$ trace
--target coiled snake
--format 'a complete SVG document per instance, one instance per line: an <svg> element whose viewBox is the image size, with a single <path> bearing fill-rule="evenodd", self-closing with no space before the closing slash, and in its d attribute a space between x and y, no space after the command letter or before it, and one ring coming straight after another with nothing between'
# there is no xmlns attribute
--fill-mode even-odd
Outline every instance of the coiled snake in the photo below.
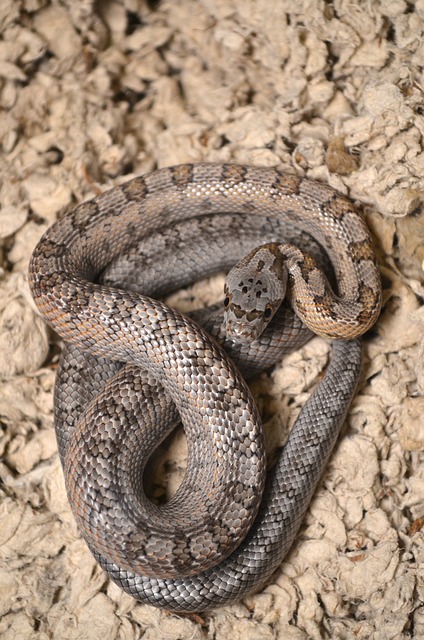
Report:
<svg viewBox="0 0 424 640"><path fill-rule="evenodd" d="M55 391L56 432L71 508L90 549L115 582L138 600L175 611L199 611L236 601L267 582L291 544L331 452L352 397L361 366L360 335L376 321L381 305L380 279L367 227L348 200L327 186L270 169L203 163L162 169L112 189L79 206L48 229L33 252L29 273L31 290L41 314L66 342ZM277 464L266 476L261 421L245 381L217 341L221 342L247 376L268 367L286 352L305 342L311 335L285 302L276 310L286 292L297 314L314 331L334 339L332 359L325 375L298 418ZM143 493L143 472L152 451L181 418L188 441L188 470L176 494L166 505L154 505ZM225 285L225 320L214 310L193 320L156 299L199 278L234 265ZM323 276L320 267L323 247L332 265ZM196 322L206 322L215 340ZM308 246L308 255L293 245ZM337 295L330 288L335 280Z"/></svg>

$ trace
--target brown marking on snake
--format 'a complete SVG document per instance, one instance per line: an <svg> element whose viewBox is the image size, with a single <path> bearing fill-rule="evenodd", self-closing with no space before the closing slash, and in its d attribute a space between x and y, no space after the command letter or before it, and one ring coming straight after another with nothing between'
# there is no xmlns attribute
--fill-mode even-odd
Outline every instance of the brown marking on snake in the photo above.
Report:
<svg viewBox="0 0 424 640"><path fill-rule="evenodd" d="M381 302L381 295L380 291L376 291L364 283L359 290L358 299L363 309L359 312L358 317L359 321L361 322L370 324L369 319L375 312L375 310L380 308Z"/></svg>
<svg viewBox="0 0 424 640"><path fill-rule="evenodd" d="M368 242L362 241L353 241L348 244L349 257L356 262L359 262L363 260L369 260L375 263L376 261L375 253L374 253L372 245Z"/></svg>
<svg viewBox="0 0 424 640"><path fill-rule="evenodd" d="M222 168L222 176L223 180L230 183L237 184L244 183L246 179L247 168L242 165L237 165L231 163L227 164L224 164Z"/></svg>
<svg viewBox="0 0 424 640"><path fill-rule="evenodd" d="M247 322L251 322L255 320L257 318L263 315L263 312L256 310L251 310L245 314L245 318ZM243 313L239 316L237 317L243 317Z"/></svg>
<svg viewBox="0 0 424 640"><path fill-rule="evenodd" d="M332 302L332 298L327 292L322 295L314 295L313 298L314 303L316 306L316 314L324 316L322 317L330 318L334 321L338 320L337 319L337 312L333 309Z"/></svg>
<svg viewBox="0 0 424 640"><path fill-rule="evenodd" d="M194 166L191 164L185 164L174 167L171 171L171 180L177 187L182 188L189 186L193 183L193 176Z"/></svg>
<svg viewBox="0 0 424 640"><path fill-rule="evenodd" d="M140 202L140 203L144 201L149 191L149 189L144 178L145 177L138 177L133 179L127 183L120 186L123 192L129 201Z"/></svg>
<svg viewBox="0 0 424 640"><path fill-rule="evenodd" d="M99 215L99 209L96 200L92 200L87 202L82 203L69 213L67 217L69 216L69 219L72 223L73 227L81 232L85 231L89 225L91 220Z"/></svg>
<svg viewBox="0 0 424 640"><path fill-rule="evenodd" d="M294 195L299 195L302 182L303 179L297 176L293 175L288 175L275 172L275 178L272 183L271 188L276 190L280 194L287 196Z"/></svg>
<svg viewBox="0 0 424 640"><path fill-rule="evenodd" d="M236 305L233 308L234 314L235 314L237 318L241 319L242 318L246 315L246 311L245 310L240 308Z"/></svg>
<svg viewBox="0 0 424 640"><path fill-rule="evenodd" d="M339 194L335 193L330 195L327 199L320 204L320 208L324 215L332 215L337 220L342 220L346 214L351 213L357 215L354 210L350 202L345 198Z"/></svg>
<svg viewBox="0 0 424 640"><path fill-rule="evenodd" d="M314 271L320 271L317 266L316 262L312 256L305 252L302 256L302 260L298 262L301 266L304 277L306 281L310 274Z"/></svg>
<svg viewBox="0 0 424 640"><path fill-rule="evenodd" d="M43 238L40 242L44 258L48 259L54 256L62 257L68 254L68 246L61 242L47 238Z"/></svg>

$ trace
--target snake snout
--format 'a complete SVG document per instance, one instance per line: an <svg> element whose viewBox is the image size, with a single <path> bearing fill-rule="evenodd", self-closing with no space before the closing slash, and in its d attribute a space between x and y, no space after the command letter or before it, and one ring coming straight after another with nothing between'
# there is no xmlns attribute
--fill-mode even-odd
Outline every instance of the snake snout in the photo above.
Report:
<svg viewBox="0 0 424 640"><path fill-rule="evenodd" d="M228 321L226 325L226 333L227 337L233 340L243 342L251 342L257 337L257 333L252 327L245 323L240 322Z"/></svg>

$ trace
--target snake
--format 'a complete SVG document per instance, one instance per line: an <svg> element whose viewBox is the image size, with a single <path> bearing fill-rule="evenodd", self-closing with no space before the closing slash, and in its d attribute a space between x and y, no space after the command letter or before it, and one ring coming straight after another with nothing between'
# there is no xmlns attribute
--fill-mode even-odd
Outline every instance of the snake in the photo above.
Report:
<svg viewBox="0 0 424 640"><path fill-rule="evenodd" d="M373 326L381 309L381 282L369 228L349 199L325 184L270 168L207 162L165 167L116 186L79 205L55 222L40 238L29 263L29 285L39 312L65 342L57 377L54 404L56 434L69 502L80 530L92 554L114 582L139 601L175 612L198 612L233 603L265 586L290 548L330 456L358 384L362 363L361 335ZM275 464L267 470L261 419L246 380L278 362L284 354L304 344L315 333L332 340L331 360L323 377L301 411ZM152 453L182 421L187 443L187 470L174 496L163 504L154 503L144 490ZM164 302L167 294L218 272L227 272L223 302L187 315Z"/></svg>

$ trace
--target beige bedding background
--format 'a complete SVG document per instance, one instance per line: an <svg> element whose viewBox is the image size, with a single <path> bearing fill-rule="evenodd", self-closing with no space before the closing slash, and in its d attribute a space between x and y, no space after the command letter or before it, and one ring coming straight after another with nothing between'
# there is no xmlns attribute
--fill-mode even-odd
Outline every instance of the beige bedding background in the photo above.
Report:
<svg viewBox="0 0 424 640"><path fill-rule="evenodd" d="M424 1L294 0L113 0L0 0L0 137L1 143L0 244L0 637L4 640L214 639L219 640L393 639L424 638L424 466L422 462L424 442L423 300L424 222L423 206L424 60ZM107 580L78 535L66 499L52 425L52 390L61 345L36 315L26 283L27 260L46 227L76 203L155 167L202 160L236 162L281 168L329 183L357 201L374 234L384 285L384 310L378 325L365 339L365 364L362 381L341 438L293 548L267 588L233 606L198 616L178 617L135 602ZM328 360L329 345L317 338L269 374L261 376L252 387L264 416L269 452L281 445L299 410ZM167 491L175 490L185 464L185 440L180 434L158 460L157 475L168 480ZM206 302L219 285L205 282L175 298L182 308Z"/></svg>

